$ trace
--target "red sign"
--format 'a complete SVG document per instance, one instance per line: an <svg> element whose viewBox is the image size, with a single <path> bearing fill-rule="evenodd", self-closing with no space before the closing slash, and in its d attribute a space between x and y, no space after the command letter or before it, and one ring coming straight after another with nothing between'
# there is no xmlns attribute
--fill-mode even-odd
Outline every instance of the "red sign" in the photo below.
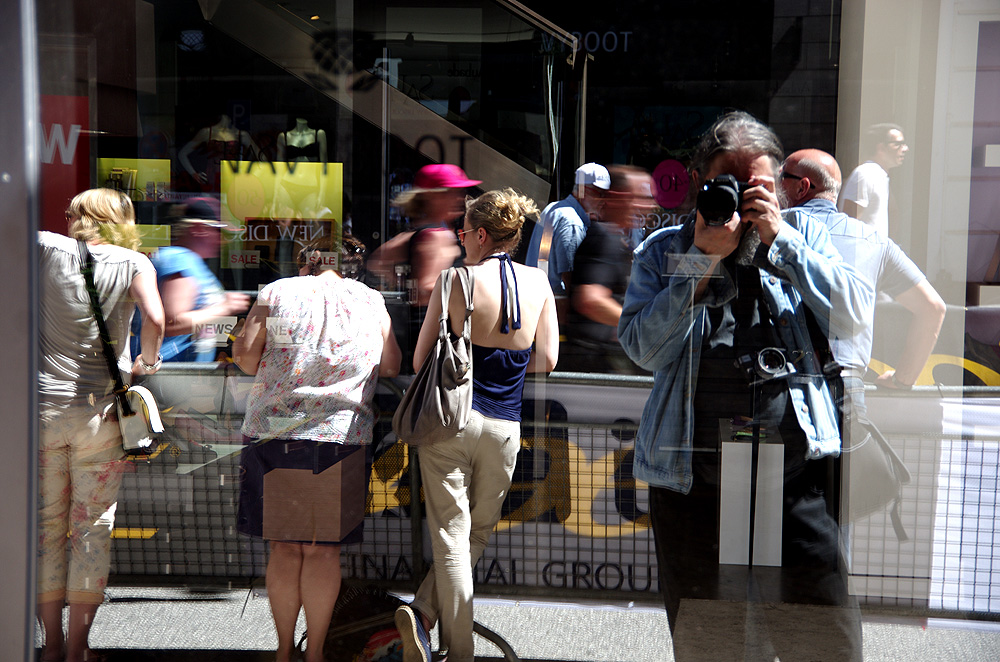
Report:
<svg viewBox="0 0 1000 662"><path fill-rule="evenodd" d="M655 200L662 208L667 210L676 208L683 203L689 187L690 179L685 167L680 161L673 159L668 159L658 163L653 172L653 177L655 189Z"/></svg>
<svg viewBox="0 0 1000 662"><path fill-rule="evenodd" d="M73 196L90 187L90 162L89 97L41 95L42 134L41 139L41 204L40 229L66 234L67 228L64 213Z"/></svg>

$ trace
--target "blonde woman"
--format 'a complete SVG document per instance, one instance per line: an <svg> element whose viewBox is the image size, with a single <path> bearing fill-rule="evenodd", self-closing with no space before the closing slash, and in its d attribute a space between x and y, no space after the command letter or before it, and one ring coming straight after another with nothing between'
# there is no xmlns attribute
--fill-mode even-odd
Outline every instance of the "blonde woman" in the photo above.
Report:
<svg viewBox="0 0 1000 662"><path fill-rule="evenodd" d="M94 260L94 280L112 343L119 348L119 370L134 376L156 373L164 328L164 314L150 260L134 250L140 245L132 203L125 194L109 189L90 189L73 198L66 213L69 236L39 232L40 330L39 406L40 412L38 584L38 616L46 635L41 660L74 662L97 659L88 646L89 629L99 604L103 601L110 560L110 535L124 458L109 374L81 266L78 240L85 241ZM131 318L137 305L142 318L141 352L134 362L130 361L128 338ZM68 638L63 636L62 612L64 604L70 605Z"/></svg>
<svg viewBox="0 0 1000 662"><path fill-rule="evenodd" d="M473 409L471 421L463 432L420 448L420 464L434 563L411 604L397 610L396 621L404 642L404 662L430 662L428 630L440 620L442 648L448 648L448 662L473 662L472 618L473 566L481 555L500 516L502 503L509 489L520 441L520 414L524 379L527 372L546 373L554 369L558 356L558 326L553 295L544 271L512 262L509 255L517 248L526 216L538 214L531 200L509 189L490 191L469 202L460 235L475 281L471 333L473 345ZM429 300L428 314L417 341L413 362L415 371L431 351L439 331L440 277ZM458 289L453 289L449 310L453 332L460 333L465 312L464 298Z"/></svg>

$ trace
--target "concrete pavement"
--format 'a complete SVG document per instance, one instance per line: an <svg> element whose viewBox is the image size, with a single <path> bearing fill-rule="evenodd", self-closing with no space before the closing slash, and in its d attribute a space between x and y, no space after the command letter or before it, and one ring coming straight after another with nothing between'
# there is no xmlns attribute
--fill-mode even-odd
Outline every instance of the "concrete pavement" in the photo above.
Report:
<svg viewBox="0 0 1000 662"><path fill-rule="evenodd" d="M179 588L135 588L113 587L107 590L108 600L99 610L91 635L91 646L109 652L109 662L128 661L149 662L271 662L276 642L266 596L260 591L236 590L213 592L193 592ZM666 617L662 609L648 604L587 602L574 603L488 598L476 598L475 620L503 636L523 662L669 662L673 660ZM870 662L924 662L995 662L1000 659L1000 623L938 619L888 617L865 611L863 621L865 661ZM477 637L477 661L502 659L501 651L484 639Z"/></svg>

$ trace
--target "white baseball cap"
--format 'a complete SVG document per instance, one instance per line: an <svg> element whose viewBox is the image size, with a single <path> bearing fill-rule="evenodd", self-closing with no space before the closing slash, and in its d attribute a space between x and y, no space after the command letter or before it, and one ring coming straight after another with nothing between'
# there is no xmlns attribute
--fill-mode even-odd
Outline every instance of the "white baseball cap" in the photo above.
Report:
<svg viewBox="0 0 1000 662"><path fill-rule="evenodd" d="M608 171L604 166L591 162L580 166L576 171L576 185L588 185L605 190L610 189L610 176Z"/></svg>

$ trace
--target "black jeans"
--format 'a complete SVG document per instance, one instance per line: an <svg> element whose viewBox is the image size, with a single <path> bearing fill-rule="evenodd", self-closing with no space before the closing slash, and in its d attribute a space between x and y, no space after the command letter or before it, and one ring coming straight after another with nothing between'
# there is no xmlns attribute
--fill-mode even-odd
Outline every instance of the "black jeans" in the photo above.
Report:
<svg viewBox="0 0 1000 662"><path fill-rule="evenodd" d="M830 504L836 502L836 461L831 458L798 462L802 450L795 445L786 449L786 469L783 488L782 567L723 565L718 562L720 485L696 477L691 492L686 495L663 488L650 487L650 514L657 550L660 589L665 603L677 660L772 660L776 653L783 662L829 660L861 660L861 632L859 611L848 593L840 546L839 527ZM694 453L697 462L709 453Z"/></svg>

